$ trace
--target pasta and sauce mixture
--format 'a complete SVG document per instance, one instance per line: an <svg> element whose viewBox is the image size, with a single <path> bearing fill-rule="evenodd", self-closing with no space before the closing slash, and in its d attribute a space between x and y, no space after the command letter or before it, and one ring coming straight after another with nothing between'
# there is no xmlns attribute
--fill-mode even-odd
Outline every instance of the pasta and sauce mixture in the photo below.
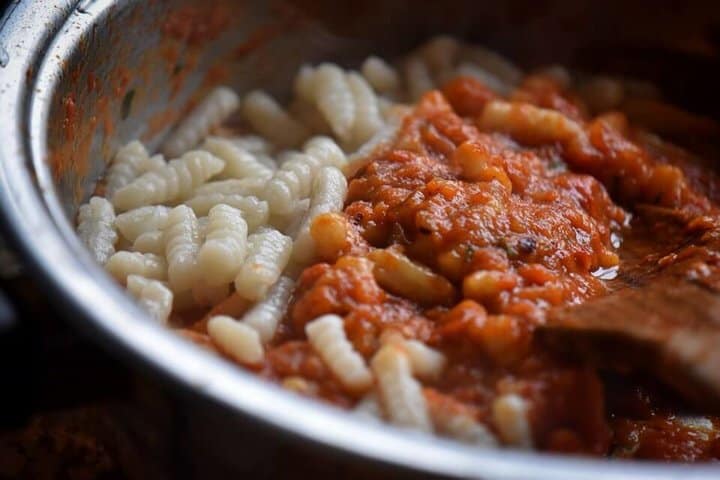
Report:
<svg viewBox="0 0 720 480"><path fill-rule="evenodd" d="M79 210L78 231L97 259L154 318L178 330L182 335L291 390L405 428L431 432L473 444L624 457L688 461L720 458L720 418L694 413L663 386L650 380L593 368L551 352L534 334L550 309L610 293L705 248L707 269L717 264L712 244L717 236L717 180L692 155L628 120L622 109L670 112L682 120L690 115L663 104L652 86L627 79L573 75L558 66L526 74L492 51L438 36L394 65L370 56L357 73L328 63L302 67L293 85L293 98L286 109L262 90L239 96L223 86L214 91L173 131L158 155L150 156L138 141L120 149L98 193Z"/></svg>

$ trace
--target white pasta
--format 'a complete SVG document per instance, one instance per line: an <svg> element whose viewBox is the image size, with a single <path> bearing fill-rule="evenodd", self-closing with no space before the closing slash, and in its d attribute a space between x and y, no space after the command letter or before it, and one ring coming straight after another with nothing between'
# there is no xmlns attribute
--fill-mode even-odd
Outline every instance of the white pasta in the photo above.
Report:
<svg viewBox="0 0 720 480"><path fill-rule="evenodd" d="M208 333L213 342L226 354L242 364L256 364L261 362L264 356L264 351L258 333L252 328L227 316L214 316L208 322L207 327Z"/></svg>
<svg viewBox="0 0 720 480"><path fill-rule="evenodd" d="M248 226L239 210L225 204L220 204L211 209L208 216L209 220L206 231L206 238L198 253L197 260L199 274L206 284L211 286L224 285L233 281L239 270L246 255Z"/></svg>
<svg viewBox="0 0 720 480"><path fill-rule="evenodd" d="M267 178L232 178L234 179L221 180L208 182L196 188L193 193L193 197L215 194L251 196L256 196L262 193L264 186L267 182Z"/></svg>
<svg viewBox="0 0 720 480"><path fill-rule="evenodd" d="M413 374L420 378L430 380L435 380L441 375L446 363L445 355L429 347L423 343L417 340L409 340L404 338L399 332L392 330L386 330L381 337L381 344L393 344L401 348L406 354L410 362Z"/></svg>
<svg viewBox="0 0 720 480"><path fill-rule="evenodd" d="M460 45L456 38L444 35L440 35L431 39L420 48L420 54L425 63L436 78L440 77L446 72L452 71L457 57L460 50Z"/></svg>
<svg viewBox="0 0 720 480"><path fill-rule="evenodd" d="M298 145L309 136L308 130L301 124L294 119L269 95L261 91L254 91L246 95L243 104L243 115L255 130L275 144L281 147L293 147Z"/></svg>
<svg viewBox="0 0 720 480"><path fill-rule="evenodd" d="M269 208L268 203L253 196L248 196L233 194L214 193L197 196L185 202L198 216L206 216L214 206L221 204L225 204L241 211L250 231L252 231L268 222L269 214Z"/></svg>
<svg viewBox="0 0 720 480"><path fill-rule="evenodd" d="M387 93L396 91L399 86L399 76L395 69L380 58L375 56L370 56L362 63L361 71L364 77L373 88L380 93Z"/></svg>
<svg viewBox="0 0 720 480"><path fill-rule="evenodd" d="M310 231L312 223L316 217L325 213L342 211L347 190L347 181L343 173L335 167L323 167L317 175L314 180L309 210L304 219L295 238L293 249L293 260L300 263L307 263L315 257L315 248L313 239Z"/></svg>
<svg viewBox="0 0 720 480"><path fill-rule="evenodd" d="M492 415L493 421L501 438L505 444L527 449L532 448L533 444L532 433L528 418L528 402L517 394L505 394L496 398L492 404Z"/></svg>
<svg viewBox="0 0 720 480"><path fill-rule="evenodd" d="M309 209L310 203L310 199L304 199L298 201L291 213L283 215L272 215L269 220L269 224L274 228L284 233L292 238L296 238Z"/></svg>
<svg viewBox="0 0 720 480"><path fill-rule="evenodd" d="M163 152L170 158L176 157L197 145L209 133L211 129L219 125L226 119L239 107L240 99L234 91L227 87L217 87L201 102L191 112L176 128L163 145Z"/></svg>
<svg viewBox="0 0 720 480"><path fill-rule="evenodd" d="M405 63L404 67L405 81L409 96L411 100L417 100L426 92L433 89L435 85L427 65L421 58L411 57Z"/></svg>
<svg viewBox="0 0 720 480"><path fill-rule="evenodd" d="M294 92L297 98L307 103L315 103L315 95L316 85L315 78L316 70L311 66L306 64L301 66L295 78L293 88L294 88Z"/></svg>
<svg viewBox="0 0 720 480"><path fill-rule="evenodd" d="M443 405L430 401L428 403L433 424L436 430L440 433L465 443L486 447L498 447L498 441L492 432L484 425L474 418L468 413L447 408Z"/></svg>
<svg viewBox="0 0 720 480"><path fill-rule="evenodd" d="M167 278L167 265L165 259L161 256L153 254L136 252L120 251L111 256L105 265L106 270L117 280L124 285L129 275L138 275L150 279L163 280Z"/></svg>
<svg viewBox="0 0 720 480"><path fill-rule="evenodd" d="M383 125L383 120L380 114L377 96L364 78L356 72L350 72L347 76L347 82L349 86L355 106L355 115L353 123L351 137L352 145L357 146L362 144L372 137Z"/></svg>
<svg viewBox="0 0 720 480"><path fill-rule="evenodd" d="M244 263L235 279L235 288L239 295L249 300L258 301L265 297L268 290L278 280L290 257L292 246L292 239L276 230L269 228L262 228L248 237L248 254Z"/></svg>
<svg viewBox="0 0 720 480"><path fill-rule="evenodd" d="M114 246L118 239L118 236L115 230L115 213L112 204L104 198L100 197L92 197L87 204L80 206L78 213L78 224L77 231L80 238L90 251L97 262L101 264L105 264L110 256L116 251Z"/></svg>
<svg viewBox="0 0 720 480"><path fill-rule="evenodd" d="M334 166L341 168L346 162L345 156L337 144L327 137L315 137L306 143L303 153L293 152L285 156L288 158L274 175L267 183L263 198L267 201L273 214L280 215L286 215L292 213L298 201L309 196L312 185L312 180L322 166Z"/></svg>
<svg viewBox="0 0 720 480"><path fill-rule="evenodd" d="M162 229L166 225L170 208L163 206L154 205L137 208L118 215L115 221L115 225L121 234L129 241L134 242L140 235L144 233Z"/></svg>
<svg viewBox="0 0 720 480"><path fill-rule="evenodd" d="M314 103L309 102L301 98L297 98L290 104L289 109L291 114L314 134L332 135L332 129L327 120Z"/></svg>
<svg viewBox="0 0 720 480"><path fill-rule="evenodd" d="M319 317L306 325L305 330L309 341L313 348L320 356L328 367L340 381L344 387L353 392L363 392L371 387L373 379L372 375L362 356L356 352L346 336L342 318L331 314Z"/></svg>
<svg viewBox="0 0 720 480"><path fill-rule="evenodd" d="M170 212L167 226L165 230L165 250L168 266L168 280L173 291L178 292L191 289L196 276L196 258L200 243L198 221L192 209L185 205L180 205Z"/></svg>
<svg viewBox="0 0 720 480"><path fill-rule="evenodd" d="M371 391L364 396L355 406L353 413L367 420L370 420L376 422L382 421L384 416L382 409L377 393L373 391Z"/></svg>
<svg viewBox="0 0 720 480"><path fill-rule="evenodd" d="M231 141L226 139L215 137L210 137L203 143L202 148L211 153L225 162L225 167L219 176L223 178L268 178L272 175L273 171L262 163L251 153L238 147Z"/></svg>
<svg viewBox="0 0 720 480"><path fill-rule="evenodd" d="M242 318L242 322L254 328L258 333L262 342L269 342L275 334L278 325L285 313L293 291L294 285L294 281L290 278L281 276L275 284L269 289L265 298L261 301L255 304Z"/></svg>
<svg viewBox="0 0 720 480"><path fill-rule="evenodd" d="M272 144L262 137L257 135L241 135L243 136L233 137L228 139L237 147L253 154L258 155L270 155L274 149Z"/></svg>
<svg viewBox="0 0 720 480"><path fill-rule="evenodd" d="M106 192L107 197L111 198L117 190L123 187L131 182L140 175L145 172L157 169L165 165L162 155L149 156L145 148L141 142L135 140L120 148L115 156L106 176Z"/></svg>
<svg viewBox="0 0 720 480"><path fill-rule="evenodd" d="M507 85L513 86L518 84L522 78L523 72L511 62L497 53L484 47L476 45L465 46L461 49L460 56L461 61L467 61L472 63L495 76L501 80Z"/></svg>
<svg viewBox="0 0 720 480"><path fill-rule="evenodd" d="M318 108L322 113L335 134L343 141L349 141L352 136L352 129L356 114L353 93L343 71L337 65L325 63L317 67L313 79L313 98Z"/></svg>
<svg viewBox="0 0 720 480"><path fill-rule="evenodd" d="M141 234L136 238L132 245L132 250L137 252L146 253L151 253L159 255L165 255L165 247L164 232L161 230L152 230Z"/></svg>
<svg viewBox="0 0 720 480"><path fill-rule="evenodd" d="M465 76L473 78L479 81L491 90L501 95L507 95L511 93L513 87L504 83L503 81L493 74L469 62L465 62L460 64L454 72L454 76Z"/></svg>
<svg viewBox="0 0 720 480"><path fill-rule="evenodd" d="M421 389L421 385L413 377L410 362L404 351L396 345L386 344L375 354L371 362L371 367L375 377L382 404L389 419L395 425L427 432L433 431L426 401Z"/></svg>
<svg viewBox="0 0 720 480"><path fill-rule="evenodd" d="M180 200L189 196L193 190L213 176L224 169L224 162L220 159L205 151L192 151L184 154L181 158L169 162L167 166L157 170L146 173L116 192L112 200L115 207L119 210L124 211L147 205Z"/></svg>
<svg viewBox="0 0 720 480"><path fill-rule="evenodd" d="M127 278L127 291L136 298L141 308L145 310L156 320L161 323L166 323L170 314L173 303L173 294L162 282L137 275L129 275Z"/></svg>

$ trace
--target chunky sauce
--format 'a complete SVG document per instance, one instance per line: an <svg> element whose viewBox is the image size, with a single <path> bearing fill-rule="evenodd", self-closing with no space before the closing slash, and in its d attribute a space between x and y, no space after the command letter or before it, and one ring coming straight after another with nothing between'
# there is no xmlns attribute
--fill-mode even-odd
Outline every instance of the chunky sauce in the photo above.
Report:
<svg viewBox="0 0 720 480"><path fill-rule="evenodd" d="M583 104L548 77L530 76L508 101L497 101L491 92L473 79L461 78L425 95L405 119L392 145L376 151L351 179L344 216L349 228L345 245L302 273L292 306L260 373L301 392L348 408L359 400L345 392L305 341L303 325L324 313L341 314L353 345L367 360L379 349L381 331L392 327L443 352L450 361L440 380L425 384L426 401L469 411L478 419L488 421L492 400L500 394L517 393L529 400L535 446L545 450L685 461L720 458L720 437L717 418L688 418L682 404L638 381L622 388L603 379L597 370L559 359L534 341L533 333L551 307L576 303L637 281L675 260L672 253L715 230L716 182L688 153L628 124L620 112L590 118ZM379 284L373 273L372 253L376 248L402 255L431 270L437 288L424 298ZM535 128L536 107L560 114L543 125L557 121L550 131ZM510 119L509 123L492 118L493 108ZM659 247L656 239L659 233L668 235Z"/></svg>

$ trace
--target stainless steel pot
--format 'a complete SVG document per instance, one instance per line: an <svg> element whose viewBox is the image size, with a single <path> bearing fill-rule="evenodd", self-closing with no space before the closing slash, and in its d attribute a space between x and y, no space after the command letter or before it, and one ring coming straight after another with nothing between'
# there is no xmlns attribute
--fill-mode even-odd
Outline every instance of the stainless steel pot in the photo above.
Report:
<svg viewBox="0 0 720 480"><path fill-rule="evenodd" d="M75 325L135 364L189 393L181 419L193 425L184 430L198 457L204 455L223 472L247 470L254 450L233 448L239 441L277 446L292 438L315 446L314 460L336 461L339 451L372 467L395 468L394 472L421 472L457 477L500 479L719 478L720 468L704 465L691 466L597 460L502 450L481 450L360 421L334 409L296 397L258 379L149 322L87 254L73 233L72 220L76 206L88 196L117 146L139 136L153 148L187 107L214 83L229 82L241 92L259 84L281 95L301 62L330 59L349 64L371 51L392 56L433 32L452 32L481 39L529 65L550 61L581 64L587 68L614 68L657 77L673 92L695 107L711 110L717 105L702 95L704 86L713 85L706 66L717 66L717 59L708 53L707 25L718 31L718 8L691 4L672 11L673 2L520 2L378 2L275 2L96 0L27 1L12 3L0 23L0 203L6 232L48 294ZM632 63L657 54L656 46L694 53L682 72L662 55L650 62ZM623 48L628 58L617 58L618 48ZM195 459L175 459L183 466Z"/></svg>

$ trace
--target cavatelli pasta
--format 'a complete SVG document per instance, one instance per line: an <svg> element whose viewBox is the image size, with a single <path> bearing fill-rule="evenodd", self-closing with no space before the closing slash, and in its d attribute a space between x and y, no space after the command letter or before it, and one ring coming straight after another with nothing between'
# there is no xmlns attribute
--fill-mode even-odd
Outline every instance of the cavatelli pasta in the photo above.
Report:
<svg viewBox="0 0 720 480"><path fill-rule="evenodd" d="M379 93L387 93L396 91L399 86L399 77L396 70L382 59L375 56L369 56L363 63L361 69L362 74L371 86Z"/></svg>
<svg viewBox="0 0 720 480"><path fill-rule="evenodd" d="M492 404L492 417L496 428L501 438L505 444L527 449L532 448L533 444L532 433L528 418L528 402L517 394L503 394L496 398Z"/></svg>
<svg viewBox="0 0 720 480"><path fill-rule="evenodd" d="M115 220L115 224L120 233L128 240L133 242L142 234L148 232L162 229L166 225L170 208L158 205L152 205L133 209L118 215Z"/></svg>
<svg viewBox="0 0 720 480"><path fill-rule="evenodd" d="M504 82L505 84L513 86L518 84L522 78L523 72L511 62L497 53L482 46L472 45L474 46L463 46L460 52L460 61L467 61L476 65L486 71L492 74Z"/></svg>
<svg viewBox="0 0 720 480"><path fill-rule="evenodd" d="M137 275L129 275L127 278L127 290L132 296L136 298L141 308L145 310L156 320L161 323L166 323L170 314L173 303L173 294L162 282Z"/></svg>
<svg viewBox="0 0 720 480"><path fill-rule="evenodd" d="M129 275L138 275L150 279L163 280L167 278L167 264L164 258L158 255L147 253L121 251L114 254L110 257L105 265L106 270L117 280L124 285Z"/></svg>
<svg viewBox="0 0 720 480"><path fill-rule="evenodd" d="M481 423L469 412L464 410L457 405L448 405L444 402L436 400L435 396L426 391L425 395L432 422L437 432L465 443L486 447L498 447L498 441L495 436L486 426Z"/></svg>
<svg viewBox="0 0 720 480"><path fill-rule="evenodd" d="M225 204L220 204L212 208L208 214L209 219L206 231L206 238L199 251L197 259L199 275L205 283L211 286L224 285L233 281L239 270L246 255L248 226L239 210Z"/></svg>
<svg viewBox="0 0 720 480"><path fill-rule="evenodd" d="M312 185L312 179L321 167L332 165L340 168L345 162L345 156L335 142L325 137L316 137L307 142L304 148L304 153L293 153L286 155L287 159L269 181L266 186L263 198L268 202L272 214L285 215L292 213L297 202L309 195Z"/></svg>
<svg viewBox="0 0 720 480"><path fill-rule="evenodd" d="M319 317L306 325L305 330L309 341L313 348L320 356L331 371L350 392L363 392L370 388L373 381L373 377L362 356L356 352L346 336L342 318L332 314Z"/></svg>
<svg viewBox="0 0 720 480"><path fill-rule="evenodd" d="M293 118L269 95L261 91L253 91L245 97L242 109L244 117L255 130L275 144L281 147L293 147L302 143L309 135L307 128Z"/></svg>
<svg viewBox="0 0 720 480"><path fill-rule="evenodd" d="M191 151L170 162L164 167L155 171L147 172L129 184L117 191L113 197L113 204L119 210L124 211L143 206L152 204L176 201L187 197L200 185L224 169L224 161L205 151Z"/></svg>
<svg viewBox="0 0 720 480"><path fill-rule="evenodd" d="M168 279L173 292L179 292L191 289L195 280L197 267L196 258L200 242L198 222L196 217L192 210L187 205L181 205L171 210L165 232L165 250L168 266Z"/></svg>
<svg viewBox="0 0 720 480"><path fill-rule="evenodd" d="M293 260L302 263L309 262L315 255L315 248L313 239L310 231L312 223L317 216L330 212L336 212L342 210L347 190L347 181L341 171L334 167L323 167L317 175L314 180L309 210L304 219L295 238L293 249Z"/></svg>
<svg viewBox="0 0 720 480"><path fill-rule="evenodd" d="M239 295L250 300L257 301L263 299L270 287L278 280L290 257L292 246L292 239L271 228L263 228L248 237L248 254L244 263L235 279L235 288Z"/></svg>
<svg viewBox="0 0 720 480"><path fill-rule="evenodd" d="M219 125L233 113L240 106L240 100L238 96L232 89L225 87L217 87L201 102L190 113L176 128L165 142L163 146L163 152L169 157L174 158L194 147L209 133L212 128Z"/></svg>
<svg viewBox="0 0 720 480"><path fill-rule="evenodd" d="M347 82L351 91L355 107L355 113L351 135L351 141L353 146L357 146L361 145L372 137L383 125L383 120L380 114L377 96L364 78L356 72L351 72L347 74Z"/></svg>
<svg viewBox="0 0 720 480"><path fill-rule="evenodd" d="M410 100L417 100L426 92L433 89L435 85L430 72L425 62L421 58L411 57L404 63L404 73L406 86Z"/></svg>
<svg viewBox="0 0 720 480"><path fill-rule="evenodd" d="M193 197L214 194L232 195L255 196L260 195L268 179L264 178L244 178L221 180L208 182L196 188L193 193Z"/></svg>
<svg viewBox="0 0 720 480"><path fill-rule="evenodd" d="M380 348L371 361L371 367L374 374L383 407L390 421L398 426L429 432L433 430L426 402L421 389L421 385L412 376L410 362L405 352L398 345L386 344Z"/></svg>
<svg viewBox="0 0 720 480"><path fill-rule="evenodd" d="M290 278L281 276L278 280L268 291L264 299L257 303L242 317L242 321L256 330L260 337L261 341L265 343L271 341L275 334L278 325L285 313L293 291L294 285L294 281Z"/></svg>
<svg viewBox="0 0 720 480"><path fill-rule="evenodd" d="M132 250L137 252L146 253L151 253L159 255L165 255L165 247L164 232L161 230L151 230L153 231L148 231L141 234L136 238L132 245Z"/></svg>
<svg viewBox="0 0 720 480"><path fill-rule="evenodd" d="M264 356L264 350L258 334L253 328L235 320L227 316L214 316L208 322L207 327L208 333L214 344L223 352L237 361L244 364L256 364L261 362Z"/></svg>
<svg viewBox="0 0 720 480"><path fill-rule="evenodd" d="M445 356L441 353L429 347L423 343L417 340L405 339L398 331L388 330L381 337L381 343L385 344L388 343L396 345L403 349L407 356L410 362L413 374L421 379L435 380L439 377L445 367L446 361Z"/></svg>
<svg viewBox="0 0 720 480"><path fill-rule="evenodd" d="M233 194L214 193L197 196L185 202L198 216L206 216L214 206L221 204L225 204L241 211L250 231L252 231L268 222L269 214L269 208L268 203L253 196L248 196Z"/></svg>
<svg viewBox="0 0 720 480"><path fill-rule="evenodd" d="M104 198L100 197L92 197L87 204L80 206L78 213L78 225L77 230L80 238L90 251L97 262L101 264L105 264L110 256L116 251L114 246L118 239L118 236L115 230L115 213L112 204Z"/></svg>
<svg viewBox="0 0 720 480"><path fill-rule="evenodd" d="M513 87L504 83L503 81L493 74L469 62L463 62L456 68L453 76L464 76L474 78L496 93L502 95L507 95L511 93Z"/></svg>
<svg viewBox="0 0 720 480"><path fill-rule="evenodd" d="M249 135L244 135L228 138L236 147L256 155L262 154L267 155L271 154L274 150L273 145L266 139L257 135L247 134Z"/></svg>
<svg viewBox="0 0 720 480"><path fill-rule="evenodd" d="M273 170L262 163L251 153L238 147L232 142L226 139L215 137L207 139L201 147L211 153L225 162L225 167L220 174L220 178L268 178L272 176Z"/></svg>
<svg viewBox="0 0 720 480"><path fill-rule="evenodd" d="M128 184L143 173L163 167L166 164L164 158L160 155L149 156L145 148L141 142L135 140L120 148L115 156L106 176L106 188L105 193L108 197L112 197L116 191Z"/></svg>
<svg viewBox="0 0 720 480"><path fill-rule="evenodd" d="M377 393L375 391L371 391L364 396L355 406L353 410L353 414L360 416L364 419L368 419L375 422L383 421L384 415Z"/></svg>
<svg viewBox="0 0 720 480"><path fill-rule="evenodd" d="M318 108L322 113L335 134L343 141L349 141L352 136L352 130L356 114L353 94L344 72L337 65L325 63L318 66L315 70L313 80L313 98Z"/></svg>

